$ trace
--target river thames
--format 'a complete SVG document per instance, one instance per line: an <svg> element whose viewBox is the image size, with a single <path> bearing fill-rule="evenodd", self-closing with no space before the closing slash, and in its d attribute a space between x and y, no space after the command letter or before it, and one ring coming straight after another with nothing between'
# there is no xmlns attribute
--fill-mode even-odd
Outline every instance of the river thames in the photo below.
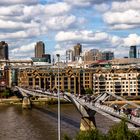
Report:
<svg viewBox="0 0 140 140"><path fill-rule="evenodd" d="M57 140L57 105L50 105L39 107L33 108L30 110L23 110L20 105L18 106L2 106L1 104L0 109L0 119L1 117L0 124L0 140ZM61 105L61 137L63 140L63 136L66 134L71 137L74 137L79 130L80 126L80 120L81 116L77 110L73 105L69 104ZM105 133L106 133L109 128L113 123L109 120L99 114L95 114L96 119L96 123L99 130Z"/></svg>

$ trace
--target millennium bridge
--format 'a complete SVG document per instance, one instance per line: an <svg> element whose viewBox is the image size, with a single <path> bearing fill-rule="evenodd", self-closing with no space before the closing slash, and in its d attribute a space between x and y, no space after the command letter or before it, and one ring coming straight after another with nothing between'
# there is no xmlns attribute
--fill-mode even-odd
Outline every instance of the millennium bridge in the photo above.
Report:
<svg viewBox="0 0 140 140"><path fill-rule="evenodd" d="M129 129L136 130L138 130L140 127L140 117L136 116L137 115L132 115L132 110L140 110L140 106L137 104L127 100L121 97L116 95L109 92L105 92L98 95L99 96L89 95L84 95L84 96L73 94L66 92L61 93L60 91L59 96L62 99L64 99L70 102L77 108L80 113L82 117L81 118L80 130L84 131L87 130L95 129L96 126L95 121L95 114L96 112L108 118L117 123L118 122L119 122L123 119L125 119L127 123ZM31 102L30 101L30 96L44 98L49 97L54 98L58 98L58 94L42 90L37 90L33 89L23 88L16 86L16 87L22 95L23 97L23 104L22 102L23 108L26 106L30 106ZM117 102L120 101L124 104L117 106ZM130 108L131 106L131 110L130 112Z"/></svg>

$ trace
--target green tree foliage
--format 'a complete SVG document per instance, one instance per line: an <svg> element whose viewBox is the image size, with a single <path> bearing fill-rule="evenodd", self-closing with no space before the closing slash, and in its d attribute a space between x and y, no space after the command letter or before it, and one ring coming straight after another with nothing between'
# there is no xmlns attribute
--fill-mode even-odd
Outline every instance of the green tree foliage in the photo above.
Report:
<svg viewBox="0 0 140 140"><path fill-rule="evenodd" d="M2 97L6 98L10 96L10 91L7 89L5 89L2 94Z"/></svg>
<svg viewBox="0 0 140 140"><path fill-rule="evenodd" d="M140 140L140 131L139 129L136 133L137 137L138 140Z"/></svg>
<svg viewBox="0 0 140 140"><path fill-rule="evenodd" d="M121 122L113 126L109 131L107 135L108 139L109 140L136 140L137 139L137 135L133 132L129 130L127 125L125 121L123 119Z"/></svg>
<svg viewBox="0 0 140 140"><path fill-rule="evenodd" d="M81 132L76 136L76 140L105 140L105 136L97 130L92 130L94 131L89 131Z"/></svg>
<svg viewBox="0 0 140 140"><path fill-rule="evenodd" d="M122 120L120 123L116 124L110 128L110 129L107 134L103 134L99 131L97 129L90 131L79 132L74 139L72 139L67 136L65 136L64 140L140 140L140 130L138 131L131 131L129 130L127 125L125 121L126 120Z"/></svg>
<svg viewBox="0 0 140 140"><path fill-rule="evenodd" d="M71 138L67 135L65 133L64 138L64 140L72 140L72 138Z"/></svg>
<svg viewBox="0 0 140 140"><path fill-rule="evenodd" d="M87 88L86 90L85 88L85 93L88 94L93 94L93 90L91 88Z"/></svg>

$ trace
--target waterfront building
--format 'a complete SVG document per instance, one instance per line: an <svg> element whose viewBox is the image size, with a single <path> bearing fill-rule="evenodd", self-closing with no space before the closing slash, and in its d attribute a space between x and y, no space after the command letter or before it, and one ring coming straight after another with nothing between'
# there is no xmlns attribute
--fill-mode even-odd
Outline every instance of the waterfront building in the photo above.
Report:
<svg viewBox="0 0 140 140"><path fill-rule="evenodd" d="M135 46L130 46L129 57L132 58L137 58L137 47Z"/></svg>
<svg viewBox="0 0 140 140"><path fill-rule="evenodd" d="M99 94L103 92L110 92L120 96L139 96L140 94L140 69L138 68L114 69L100 69L102 68L94 69L85 69L68 67L66 68L61 68L60 71L60 90L64 91L68 91L79 94L82 94L85 89L89 88L93 89L94 93ZM59 88L57 87L58 79L58 72L57 68L47 68L49 69L43 68L45 69L39 68L29 68L27 69L20 69L18 75L18 82L19 86L24 86L32 88L36 88L36 87L47 90L53 90Z"/></svg>
<svg viewBox="0 0 140 140"><path fill-rule="evenodd" d="M123 69L109 69L111 70L103 69L97 69L95 73L93 75L93 90L96 92L94 93L110 92L120 96L139 96L140 94L140 69L138 68L127 68Z"/></svg>
<svg viewBox="0 0 140 140"><path fill-rule="evenodd" d="M42 55L45 54L45 44L41 41L40 41L36 43L35 48L35 58L42 58Z"/></svg>
<svg viewBox="0 0 140 140"><path fill-rule="evenodd" d="M8 60L8 54L9 56L8 49L8 45L5 41L1 41L0 44L0 59L4 60Z"/></svg>
<svg viewBox="0 0 140 140"><path fill-rule="evenodd" d="M0 84L2 81L2 84L1 84L3 87L3 89L5 85L5 89L7 86L8 88L14 86L12 85L17 84L17 81L16 81L18 77L17 78L17 73L18 69L23 69L28 67L32 67L33 63L32 60L0 60L0 69L1 75L0 82L1 80Z"/></svg>
<svg viewBox="0 0 140 140"><path fill-rule="evenodd" d="M39 88L47 90L57 90L58 82L58 69L56 68L49 68L45 67L43 68L35 67L31 67L33 68L21 69L19 70L18 77L18 85L20 86L34 88ZM60 90L65 91L71 91L69 92L80 94L83 89L86 88L91 88L92 90L92 70L77 69L70 67L66 67L68 68L60 68L59 76L60 86Z"/></svg>

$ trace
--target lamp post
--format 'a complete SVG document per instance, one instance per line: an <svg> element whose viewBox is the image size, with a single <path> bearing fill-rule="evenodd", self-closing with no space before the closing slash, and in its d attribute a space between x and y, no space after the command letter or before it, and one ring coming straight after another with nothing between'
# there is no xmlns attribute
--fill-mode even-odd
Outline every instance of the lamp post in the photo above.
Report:
<svg viewBox="0 0 140 140"><path fill-rule="evenodd" d="M60 58L60 54L56 54L58 61L58 140L60 140L61 136L60 135L61 128L60 127L60 87L59 74L59 64Z"/></svg>

